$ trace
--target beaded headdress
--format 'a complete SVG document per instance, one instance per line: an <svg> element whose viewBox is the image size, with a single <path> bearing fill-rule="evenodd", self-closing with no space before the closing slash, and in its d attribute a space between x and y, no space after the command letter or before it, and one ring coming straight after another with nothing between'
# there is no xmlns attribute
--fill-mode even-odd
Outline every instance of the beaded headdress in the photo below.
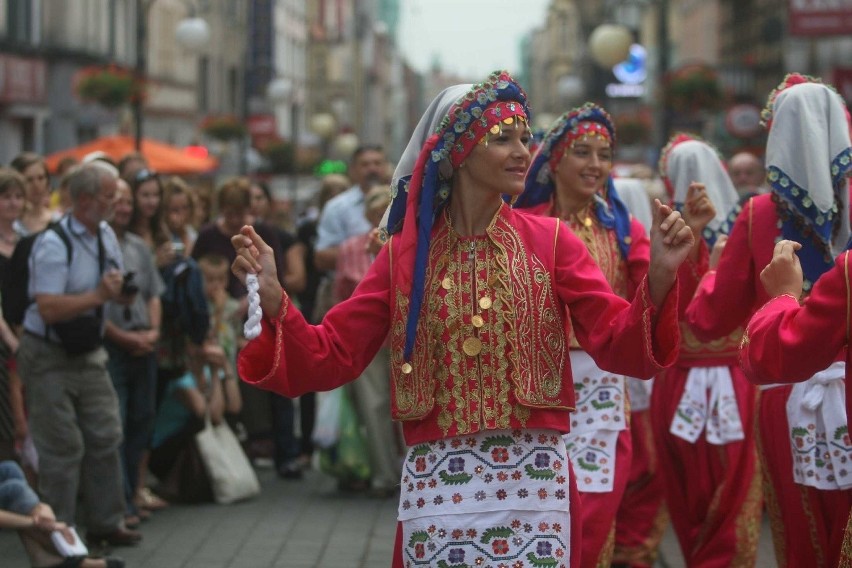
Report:
<svg viewBox="0 0 852 568"><path fill-rule="evenodd" d="M566 151L578 140L587 137L597 137L606 139L614 149L616 138L615 127L611 116L602 108L590 102L564 114L554 123L546 134L533 159L525 180L525 190L515 203L515 208L530 208L549 201L553 196L555 189L554 173ZM603 226L615 231L620 252L626 259L630 246L630 217L629 212L618 196L610 175L606 183L604 194L595 196L595 214Z"/></svg>
<svg viewBox="0 0 852 568"><path fill-rule="evenodd" d="M471 86L464 95L451 102L444 102L437 97L418 126L394 176L391 205L388 212L384 235L400 233L400 252L395 263L400 269L398 280L401 290L409 299L409 306L404 357L406 361L410 359L424 293L426 266L434 221L450 198L453 171L461 164L477 144L487 144L489 137L501 134L503 126L520 121L529 124L530 116L526 93L506 71L493 72L484 83ZM417 139L417 134L425 127L424 121L434 120L442 116L433 133L424 141ZM410 159L415 153L417 157L412 170Z"/></svg>

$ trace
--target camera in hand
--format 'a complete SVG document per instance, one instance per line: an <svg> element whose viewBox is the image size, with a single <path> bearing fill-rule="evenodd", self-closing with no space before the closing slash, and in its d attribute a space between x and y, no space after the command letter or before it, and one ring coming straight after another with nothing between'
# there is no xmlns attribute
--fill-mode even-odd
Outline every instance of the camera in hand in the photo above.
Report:
<svg viewBox="0 0 852 568"><path fill-rule="evenodd" d="M134 283L134 278L135 274L133 271L129 271L124 274L121 292L122 295L129 296L138 293L139 289L138 285Z"/></svg>

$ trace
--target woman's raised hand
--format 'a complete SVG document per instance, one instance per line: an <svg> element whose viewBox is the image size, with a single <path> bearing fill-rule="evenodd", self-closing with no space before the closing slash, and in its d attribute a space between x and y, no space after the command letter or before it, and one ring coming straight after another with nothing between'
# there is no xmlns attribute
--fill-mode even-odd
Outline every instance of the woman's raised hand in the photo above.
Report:
<svg viewBox="0 0 852 568"><path fill-rule="evenodd" d="M705 184L697 182L692 182L689 186L686 201L684 205L683 212L684 219L693 231L696 237L699 237L706 226L713 220L716 215L715 207L706 192Z"/></svg>
<svg viewBox="0 0 852 568"><path fill-rule="evenodd" d="M231 267L233 273L244 285L248 273L257 274L259 283L259 291L262 310L267 317L273 318L277 317L284 291L279 282L273 249L256 233L253 227L246 225L241 229L240 233L232 237L231 241L236 251L237 255Z"/></svg>
<svg viewBox="0 0 852 568"><path fill-rule="evenodd" d="M766 291L770 297L776 297L782 295L790 295L797 299L801 298L803 287L803 272L796 252L801 248L801 244L791 240L781 240L775 246L772 261L760 272L760 279Z"/></svg>
<svg viewBox="0 0 852 568"><path fill-rule="evenodd" d="M695 240L692 230L688 227L679 212L655 199L653 210L653 218L651 230L651 254L649 272L649 290L653 303L659 307L663 302L676 278L678 269L689 254L694 244Z"/></svg>

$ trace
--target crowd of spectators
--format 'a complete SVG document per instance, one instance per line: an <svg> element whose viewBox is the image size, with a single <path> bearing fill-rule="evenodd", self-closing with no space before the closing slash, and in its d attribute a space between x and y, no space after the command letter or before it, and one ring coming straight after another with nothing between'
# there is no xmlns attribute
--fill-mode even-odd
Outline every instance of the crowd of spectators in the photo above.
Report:
<svg viewBox="0 0 852 568"><path fill-rule="evenodd" d="M43 534L83 526L90 552L132 545L143 539L142 523L173 503L212 500L212 494L196 470L189 479L180 456L209 417L211 423L229 422L255 466L272 465L282 479L300 479L314 452L311 437L315 412L314 395L295 401L241 384L234 368L247 308L246 290L229 271L235 253L229 239L245 224L252 224L276 252L281 283L312 319L317 312L317 288L333 274L334 262L314 263L321 206L350 185L343 175L324 178L315 205L296 223L280 212L280 205L263 182L240 177L225 181L213 190L207 179L186 179L155 173L140 154L129 155L116 163L100 153L85 157L80 164L68 159L50 173L43 157L25 152L0 171L0 290L6 290L14 251L21 241L29 241L27 295L22 322L0 318L0 464L26 487L22 503L0 500L0 528L18 528L34 566L122 566L120 559L78 556L64 562ZM70 327L78 345L72 347L65 331ZM93 341L79 345L90 330Z"/></svg>

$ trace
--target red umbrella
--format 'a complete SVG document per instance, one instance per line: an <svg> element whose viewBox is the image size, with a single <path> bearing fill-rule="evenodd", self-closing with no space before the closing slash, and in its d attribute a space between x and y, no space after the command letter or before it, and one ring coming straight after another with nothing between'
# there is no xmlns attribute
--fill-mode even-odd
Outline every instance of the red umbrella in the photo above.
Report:
<svg viewBox="0 0 852 568"><path fill-rule="evenodd" d="M141 148L141 153L148 162L150 168L160 173L173 174L199 174L209 172L218 166L218 161L210 157L201 157L191 154L184 149L151 139L143 138ZM84 156L97 151L103 152L116 162L126 155L136 150L133 136L115 135L96 139L79 146L54 153L46 157L48 168L51 172L55 172L60 161L69 156L81 161Z"/></svg>

